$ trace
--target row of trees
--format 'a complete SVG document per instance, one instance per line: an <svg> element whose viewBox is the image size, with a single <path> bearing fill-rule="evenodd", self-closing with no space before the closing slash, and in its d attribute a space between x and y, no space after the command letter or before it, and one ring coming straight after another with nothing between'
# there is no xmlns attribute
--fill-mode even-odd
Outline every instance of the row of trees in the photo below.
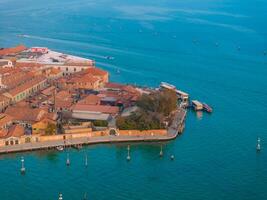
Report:
<svg viewBox="0 0 267 200"><path fill-rule="evenodd" d="M153 93L148 95L146 94L142 95L140 99L138 100L137 105L145 111L148 111L163 114L164 116L168 116L171 112L172 111L176 108L177 104L177 96L175 92L176 91L164 89L166 90L161 91L157 91Z"/></svg>

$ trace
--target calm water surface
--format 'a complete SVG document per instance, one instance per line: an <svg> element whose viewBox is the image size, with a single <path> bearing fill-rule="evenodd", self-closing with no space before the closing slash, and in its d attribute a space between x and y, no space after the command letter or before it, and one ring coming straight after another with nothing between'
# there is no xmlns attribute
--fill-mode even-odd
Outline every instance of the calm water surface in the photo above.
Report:
<svg viewBox="0 0 267 200"><path fill-rule="evenodd" d="M103 145L91 146L80 151L70 150L71 165L68 169L65 165L66 152L37 152L0 156L0 200L36 199L43 200L58 199L58 193L62 192L65 200L81 200L86 193L89 199L120 199L147 200L158 199L162 200L177 199L193 200L198 199L241 199L267 199L267 114L266 100L267 96L267 56L263 54L267 49L267 3L263 0L204 0L200 1L194 0L181 1L137 0L133 1L123 0L114 1L110 0L67 0L63 1L41 0L0 0L0 47L9 46L22 43L28 46L46 46L55 50L95 59L98 66L110 72L112 81L140 84L150 86L156 86L162 81L173 83L179 88L190 93L191 97L211 104L215 110L213 115L189 113L184 134L175 140L166 144L164 148L165 158L159 159L159 144L136 144L132 146L132 159L130 163L126 162L126 145ZM21 176L19 172L20 163L19 159L21 155L25 156L27 171L26 176ZM262 140L263 151L259 154L255 152L256 139L259 135ZM89 163L88 169L84 167L84 154L88 154ZM27 34L28 38L18 38L16 34ZM115 60L106 60L104 56L114 56ZM169 159L171 154L175 155L174 162ZM116 69L120 69L121 73L116 75Z"/></svg>

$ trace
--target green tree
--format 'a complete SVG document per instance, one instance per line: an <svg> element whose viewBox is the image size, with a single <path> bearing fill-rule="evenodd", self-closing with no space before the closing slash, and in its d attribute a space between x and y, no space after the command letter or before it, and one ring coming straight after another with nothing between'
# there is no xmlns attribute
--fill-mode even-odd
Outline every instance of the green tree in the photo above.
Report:
<svg viewBox="0 0 267 200"><path fill-rule="evenodd" d="M52 123L48 123L48 124L45 130L45 135L54 135L56 132L56 125Z"/></svg>

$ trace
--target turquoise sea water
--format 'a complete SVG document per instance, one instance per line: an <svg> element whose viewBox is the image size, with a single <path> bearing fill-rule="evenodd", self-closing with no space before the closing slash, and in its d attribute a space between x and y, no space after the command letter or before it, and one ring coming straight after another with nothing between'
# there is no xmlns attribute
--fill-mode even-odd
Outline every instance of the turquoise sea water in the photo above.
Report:
<svg viewBox="0 0 267 200"><path fill-rule="evenodd" d="M116 0L67 0L63 1L43 0L0 0L0 47L6 47L22 43L28 46L45 46L63 52L95 59L98 66L110 71L112 81L156 86L162 81L166 81L189 93L194 98L207 102L214 107L214 114L198 116L193 112L189 112L186 123L186 129L183 135L175 140L165 144L164 151L165 155L161 160L158 156L160 144L133 144L131 153L132 159L130 163L126 162L126 144L116 145L101 145L91 146L80 151L70 150L71 165L68 169L65 165L66 153L44 151L0 156L0 200L38 199L43 200L57 199L59 191L63 193L64 200L80 200L86 192L88 199L120 199L147 200L158 199L162 200L177 199L187 200L204 199L216 200L247 199L267 199L267 108L266 104L267 94L267 55L263 55L267 48L267 3L263 0L204 0L200 1L194 0L181 1L159 0ZM27 172L25 176L21 176L19 172L21 154L25 157ZM262 138L262 152L258 155L255 150L257 136ZM84 154L88 154L89 162L88 168L84 167ZM18 38L16 34L27 34L28 38ZM106 60L104 56L114 56L115 60ZM175 161L170 161L170 154L175 154ZM122 72L116 75L117 68Z"/></svg>

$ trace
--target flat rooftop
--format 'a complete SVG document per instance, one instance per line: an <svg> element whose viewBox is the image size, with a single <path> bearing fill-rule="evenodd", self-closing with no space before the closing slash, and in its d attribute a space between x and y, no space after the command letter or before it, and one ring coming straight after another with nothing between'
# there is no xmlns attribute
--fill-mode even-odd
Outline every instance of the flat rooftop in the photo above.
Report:
<svg viewBox="0 0 267 200"><path fill-rule="evenodd" d="M49 49L47 53L41 53L31 52L31 50L29 49L22 52L18 55L18 59L17 62L36 62L41 64L54 65L66 65L76 64L93 65L94 61L90 59L80 57L66 54L50 50Z"/></svg>

